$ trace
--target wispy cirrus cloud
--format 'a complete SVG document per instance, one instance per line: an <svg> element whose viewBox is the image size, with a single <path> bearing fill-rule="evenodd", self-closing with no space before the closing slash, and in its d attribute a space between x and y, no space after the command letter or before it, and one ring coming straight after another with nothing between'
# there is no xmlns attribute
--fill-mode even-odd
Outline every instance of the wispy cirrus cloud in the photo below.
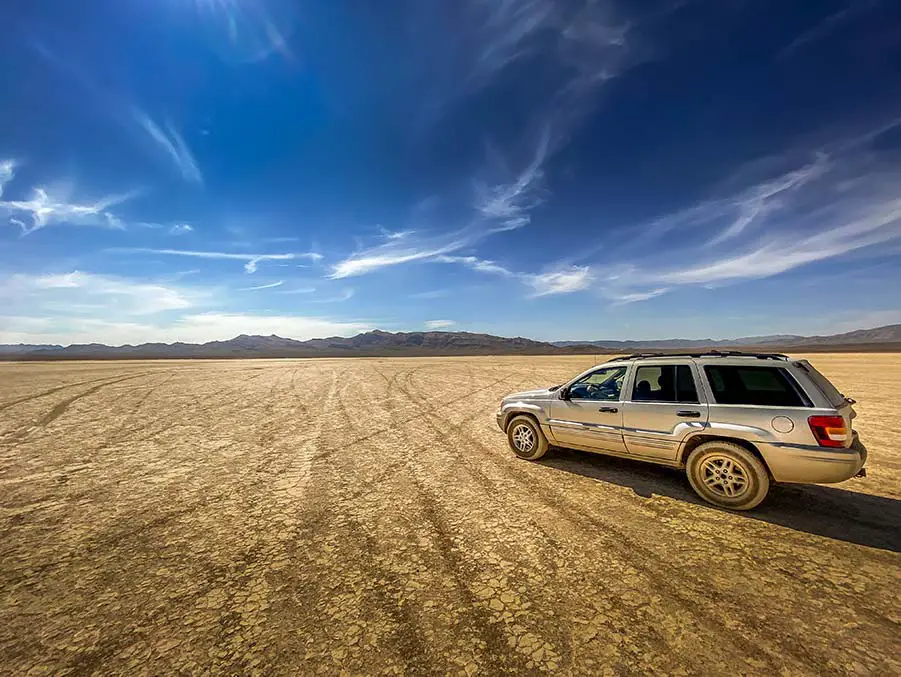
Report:
<svg viewBox="0 0 901 677"><path fill-rule="evenodd" d="M416 299L435 299L448 297L453 293L448 289L436 289L434 290L430 290L414 293L409 295L409 298Z"/></svg>
<svg viewBox="0 0 901 677"><path fill-rule="evenodd" d="M188 234L194 232L194 227L188 224L174 224L168 229L168 233L172 235L183 235Z"/></svg>
<svg viewBox="0 0 901 677"><path fill-rule="evenodd" d="M99 104L94 107L103 111L108 118L113 120L132 137L142 141L149 141L157 153L162 153L176 168L187 182L202 183L202 175L195 157L182 136L169 121L162 127L145 112L135 105L130 105L121 96L109 91L97 84L94 78L69 55L61 55L41 41L31 40L30 45L48 64L74 82L93 100Z"/></svg>
<svg viewBox="0 0 901 677"><path fill-rule="evenodd" d="M68 194L52 195L50 189L38 187L33 189L30 199L14 200L0 200L0 214L4 215L10 222L20 228L21 235L25 236L48 226L59 225L87 226L123 230L126 224L108 209L127 201L140 193L136 191L105 196L93 202L73 202ZM70 191L59 191L66 194Z"/></svg>
<svg viewBox="0 0 901 677"><path fill-rule="evenodd" d="M452 57L446 61L454 71L449 78L457 83L449 94L459 97L477 92L493 83L506 72L531 60L539 61L556 69L556 96L580 96L621 72L628 64L627 34L631 24L620 12L616 2L605 0L460 0L459 7L459 23L452 28L457 41L449 47ZM437 25L447 30L446 17L442 15L445 21ZM439 39L434 44L443 45Z"/></svg>
<svg viewBox="0 0 901 677"><path fill-rule="evenodd" d="M474 256L440 256L432 260L437 263L459 264L476 271L519 281L532 289L531 297L538 297L578 292L590 288L595 279L595 275L589 266L577 266L573 265L559 266L541 273L526 273L513 271L492 261L480 259Z"/></svg>
<svg viewBox="0 0 901 677"><path fill-rule="evenodd" d="M837 30L844 24L849 22L880 4L881 0L855 0L845 8L830 14L802 33L776 55L780 59L789 56L810 43L818 41Z"/></svg>
<svg viewBox="0 0 901 677"><path fill-rule="evenodd" d="M454 320L442 319L438 319L434 320L429 320L425 322L425 326L428 330L432 331L444 329L448 329L456 325L456 322Z"/></svg>
<svg viewBox="0 0 901 677"><path fill-rule="evenodd" d="M278 261L300 259L308 259L315 262L321 259L322 255L314 252L294 253L259 254L227 252L169 249L137 248L118 248L109 251L128 254L151 254L217 260L226 260L245 261L244 270L248 273L256 272L260 263L268 261Z"/></svg>
<svg viewBox="0 0 901 677"><path fill-rule="evenodd" d="M540 71L541 77L519 79L530 113L517 123L525 132L510 134L511 126L496 130L484 129L486 139L505 138L504 144L489 143L486 162L473 171L474 198L470 204L474 214L468 225L439 234L416 223L413 232L403 231L375 246L359 250L333 266L331 277L340 278L362 275L393 266L430 261L470 248L492 235L522 228L530 223L532 211L546 200L545 167L552 156L568 143L570 136L593 106L593 96L602 85L631 66L627 37L629 26L609 0L462 0L449 12L430 15L435 6L427 6L418 14L419 36L430 43L421 46L436 58L427 60L430 68L442 63L448 71L430 75L429 82L441 83L442 93L430 98L433 111L450 107L500 81L513 67L529 63ZM524 155L528 158L523 164L510 159ZM455 36L451 43L443 37L448 31Z"/></svg>
<svg viewBox="0 0 901 677"><path fill-rule="evenodd" d="M476 181L476 200L474 206L477 212L488 221L500 224L495 231L517 229L529 223L529 211L541 204L542 200L540 195L544 174L542 167L548 153L550 137L550 130L545 127L539 138L532 161L511 182L489 185L483 181Z"/></svg>
<svg viewBox="0 0 901 677"><path fill-rule="evenodd" d="M901 244L901 199L896 196L901 173L892 159L901 154L889 144L880 144L879 136L891 132L897 126L893 123L849 142L842 142L813 154L814 159L792 170L737 191L733 196L711 200L662 218L655 222L659 228L638 228L640 232L661 241L660 254L651 253L643 258L621 256L616 265L594 263L600 291L616 303L629 303L655 298L677 287L692 286L714 287L778 275L808 265L855 254L864 255L880 254L888 246Z"/></svg>
<svg viewBox="0 0 901 677"><path fill-rule="evenodd" d="M788 233L771 236L743 252L667 271L658 276L661 281L676 284L705 284L715 282L769 277L806 264L848 254L855 251L901 238L901 198L842 215L835 215L836 222L834 226L804 236Z"/></svg>
<svg viewBox="0 0 901 677"><path fill-rule="evenodd" d="M0 161L0 197L2 197L5 185L14 179L16 163L13 160L8 159Z"/></svg>
<svg viewBox="0 0 901 677"><path fill-rule="evenodd" d="M258 0L252 3L241 0L192 0L200 19L206 25L210 25L215 29L216 44L225 60L246 63L262 62L276 53L288 62L295 62L295 57L290 47L289 40L296 17L291 3L275 3ZM279 10L277 14L272 10Z"/></svg>
<svg viewBox="0 0 901 677"><path fill-rule="evenodd" d="M367 274L386 267L418 261L424 261L458 249L465 246L465 242L449 238L443 243L439 237L431 241L407 244L400 246L394 241L378 246L367 249L352 255L334 265L329 277L333 279L339 279Z"/></svg>
<svg viewBox="0 0 901 677"><path fill-rule="evenodd" d="M133 113L134 119L140 128L144 130L149 137L176 167L186 181L197 183L202 183L203 179L199 168L193 154L182 137L171 123L166 122L164 130L145 113L135 107Z"/></svg>
<svg viewBox="0 0 901 677"><path fill-rule="evenodd" d="M447 263L463 265L473 270L480 272L497 275L510 278L520 275L490 260L486 260L473 256L451 256L443 255L433 258L436 263Z"/></svg>
<svg viewBox="0 0 901 677"><path fill-rule="evenodd" d="M256 291L276 288L281 286L285 284L285 280L280 280L274 282L250 287L240 288L236 291Z"/></svg>
<svg viewBox="0 0 901 677"><path fill-rule="evenodd" d="M589 266L571 266L561 269L539 274L528 274L522 277L526 283L533 288L532 296L537 297L560 294L571 293L588 289L594 280L594 275Z"/></svg>
<svg viewBox="0 0 901 677"><path fill-rule="evenodd" d="M669 287L662 287L641 292L623 292L625 293L608 292L607 296L613 301L613 305L625 305L648 300L665 294L669 291Z"/></svg>
<svg viewBox="0 0 901 677"><path fill-rule="evenodd" d="M824 153L818 153L814 161L809 164L775 179L753 187L740 196L736 200L720 205L726 212L734 212L735 216L710 243L715 244L734 238L741 234L757 220L761 219L782 205L782 199L787 197L789 193L799 190L809 183L823 176L828 170L828 156ZM704 205L696 213L701 214L705 211L716 212L716 205Z"/></svg>

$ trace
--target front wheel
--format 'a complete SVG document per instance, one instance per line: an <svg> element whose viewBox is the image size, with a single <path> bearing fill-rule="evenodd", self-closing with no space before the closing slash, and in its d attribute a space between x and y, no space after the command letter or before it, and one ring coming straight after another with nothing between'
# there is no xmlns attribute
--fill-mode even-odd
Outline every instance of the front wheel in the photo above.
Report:
<svg viewBox="0 0 901 677"><path fill-rule="evenodd" d="M516 416L507 426L508 443L513 451L517 456L526 460L537 460L544 456L548 447L548 442L537 423L528 416Z"/></svg>
<svg viewBox="0 0 901 677"><path fill-rule="evenodd" d="M735 510L749 510L760 504L766 498L770 484L769 476L765 466L756 456L742 446L727 441L712 441L700 445L692 452L686 465L686 472L690 483L695 492L704 500L718 506Z"/></svg>

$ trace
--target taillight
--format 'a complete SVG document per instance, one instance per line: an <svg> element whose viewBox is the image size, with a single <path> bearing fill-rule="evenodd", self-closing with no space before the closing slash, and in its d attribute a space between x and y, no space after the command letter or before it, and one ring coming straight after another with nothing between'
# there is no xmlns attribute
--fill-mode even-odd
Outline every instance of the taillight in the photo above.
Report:
<svg viewBox="0 0 901 677"><path fill-rule="evenodd" d="M810 416L808 420L810 428L820 446L829 447L845 447L846 443L849 438L848 431L844 418L840 416Z"/></svg>

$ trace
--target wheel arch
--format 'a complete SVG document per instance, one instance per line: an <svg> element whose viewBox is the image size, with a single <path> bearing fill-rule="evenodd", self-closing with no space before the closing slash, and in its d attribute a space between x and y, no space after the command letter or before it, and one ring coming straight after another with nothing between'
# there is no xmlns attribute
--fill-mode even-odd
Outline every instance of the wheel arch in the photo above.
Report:
<svg viewBox="0 0 901 677"><path fill-rule="evenodd" d="M719 434L705 434L701 433L692 436L684 442L679 458L680 464L683 468L686 464L689 456L699 445L709 442L720 441L729 442L740 446L744 448L754 455L763 465L772 481L773 476L768 464L757 446L745 439Z"/></svg>
<svg viewBox="0 0 901 677"><path fill-rule="evenodd" d="M503 430L506 434L511 421L518 416L524 416L532 419L538 428L541 429L541 423L535 413L527 410L512 410L505 413L503 424Z"/></svg>

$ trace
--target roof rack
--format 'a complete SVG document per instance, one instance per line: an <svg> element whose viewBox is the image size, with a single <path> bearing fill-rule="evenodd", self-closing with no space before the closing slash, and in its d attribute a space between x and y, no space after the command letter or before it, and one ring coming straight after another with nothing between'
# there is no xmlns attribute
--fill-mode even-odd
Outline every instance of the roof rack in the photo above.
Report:
<svg viewBox="0 0 901 677"><path fill-rule="evenodd" d="M721 350L708 350L710 351L688 352L657 352L637 353L613 358L608 361L622 361L638 359L651 358L694 357L692 358L711 357L747 357L765 360L787 360L791 359L787 355L778 353L758 353L741 351Z"/></svg>

